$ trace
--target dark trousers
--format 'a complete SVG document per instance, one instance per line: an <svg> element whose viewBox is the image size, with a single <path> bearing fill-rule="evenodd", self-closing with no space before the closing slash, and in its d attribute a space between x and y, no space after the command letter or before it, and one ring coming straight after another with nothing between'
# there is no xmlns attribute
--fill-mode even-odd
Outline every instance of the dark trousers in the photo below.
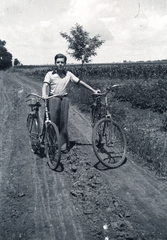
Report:
<svg viewBox="0 0 167 240"><path fill-rule="evenodd" d="M51 121L55 123L59 130L60 137L60 141L61 145L65 143L69 144L68 129L68 119L69 105L69 101L68 97L56 97L49 99L49 109Z"/></svg>

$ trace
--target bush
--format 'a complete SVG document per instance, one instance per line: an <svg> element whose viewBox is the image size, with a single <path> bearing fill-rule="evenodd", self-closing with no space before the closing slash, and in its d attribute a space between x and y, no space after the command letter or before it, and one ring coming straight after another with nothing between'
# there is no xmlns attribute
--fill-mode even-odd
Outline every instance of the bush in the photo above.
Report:
<svg viewBox="0 0 167 240"><path fill-rule="evenodd" d="M133 108L148 109L149 107L152 111L162 113L166 111L167 109L167 81L165 80L159 80L159 81L153 84L147 83L144 84L143 82L139 83L140 82L134 83L134 82L128 85L126 85L119 89L115 92L115 98L119 100L120 101L126 102L130 102L131 103Z"/></svg>

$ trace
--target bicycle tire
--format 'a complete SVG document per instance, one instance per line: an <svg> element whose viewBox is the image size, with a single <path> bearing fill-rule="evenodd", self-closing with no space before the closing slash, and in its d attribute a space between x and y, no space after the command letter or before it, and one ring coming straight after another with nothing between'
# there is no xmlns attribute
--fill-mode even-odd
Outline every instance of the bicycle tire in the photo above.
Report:
<svg viewBox="0 0 167 240"><path fill-rule="evenodd" d="M49 167L53 170L56 170L60 162L61 154L61 149L59 136L59 132L57 126L52 122L51 122L46 125L45 140L46 154Z"/></svg>
<svg viewBox="0 0 167 240"><path fill-rule="evenodd" d="M29 135L29 139L31 147L31 151L35 154L38 152L39 148L39 125L37 117L30 113L27 118L27 126Z"/></svg>
<svg viewBox="0 0 167 240"><path fill-rule="evenodd" d="M125 135L123 129L114 121L111 119L103 118L97 122L94 127L92 133L92 141L93 149L94 151L96 156L103 165L109 168L116 168L123 164L125 160L127 148Z"/></svg>

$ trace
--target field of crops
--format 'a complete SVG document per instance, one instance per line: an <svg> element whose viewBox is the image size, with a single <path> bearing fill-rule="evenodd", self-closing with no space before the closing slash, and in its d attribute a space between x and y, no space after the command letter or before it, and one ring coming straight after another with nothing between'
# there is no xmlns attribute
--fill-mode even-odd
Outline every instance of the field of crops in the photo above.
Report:
<svg viewBox="0 0 167 240"><path fill-rule="evenodd" d="M154 79L167 79L167 61L162 62L160 60L159 62L143 63L131 63L103 64L87 64L82 67L78 64L79 65L67 65L68 70L73 72L76 76L83 77L106 77L112 79L119 78L117 79L125 80L134 79L139 80L139 79L143 80ZM35 76L40 76L44 74L49 70L54 68L53 64L48 66L21 66L18 68L36 69L34 72Z"/></svg>
<svg viewBox="0 0 167 240"><path fill-rule="evenodd" d="M132 106L137 108L144 109L149 108L153 111L157 111L162 113L167 110L167 93L166 95L167 87L167 63L158 62L156 63L138 63L129 64L131 63L123 64L113 64L109 65L105 64L91 65L85 65L82 69L80 65L67 65L67 70L71 71L77 76L87 82L91 84L93 87L103 89L107 86L113 83L125 83L125 86L118 91L115 96L120 101L127 102L131 102ZM38 69L36 66L35 70L31 69L29 74L36 78L36 80L43 81L45 75L48 70L52 70L54 66L45 67Z"/></svg>
<svg viewBox="0 0 167 240"><path fill-rule="evenodd" d="M111 110L115 118L125 129L128 142L128 147L129 151L138 156L138 161L142 164L148 167L162 177L167 177L167 163L166 159L167 155L166 141L167 137L167 120L166 116L167 104L167 62L158 62L156 63L137 63L117 64L85 65L82 69L80 65L67 65L67 69L96 89L101 89L101 92L105 90L107 86L117 83L122 83L124 86L114 91L114 98L110 98L111 102ZM90 92L78 86L71 84L69 87L69 93L72 104L77 104L81 111L85 112L89 112L92 100ZM42 82L47 71L53 69L53 66L44 67L26 68L26 74L38 81ZM25 70L20 67L20 71Z"/></svg>

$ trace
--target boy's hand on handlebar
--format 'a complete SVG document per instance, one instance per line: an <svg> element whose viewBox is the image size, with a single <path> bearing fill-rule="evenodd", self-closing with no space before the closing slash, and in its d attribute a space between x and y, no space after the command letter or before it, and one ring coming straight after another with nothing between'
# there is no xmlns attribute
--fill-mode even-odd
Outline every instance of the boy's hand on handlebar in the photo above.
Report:
<svg viewBox="0 0 167 240"><path fill-rule="evenodd" d="M47 99L48 97L48 95L44 95L46 94L42 95L43 100L44 99Z"/></svg>
<svg viewBox="0 0 167 240"><path fill-rule="evenodd" d="M96 94L101 93L101 92L98 88L96 91L95 89L93 93Z"/></svg>

